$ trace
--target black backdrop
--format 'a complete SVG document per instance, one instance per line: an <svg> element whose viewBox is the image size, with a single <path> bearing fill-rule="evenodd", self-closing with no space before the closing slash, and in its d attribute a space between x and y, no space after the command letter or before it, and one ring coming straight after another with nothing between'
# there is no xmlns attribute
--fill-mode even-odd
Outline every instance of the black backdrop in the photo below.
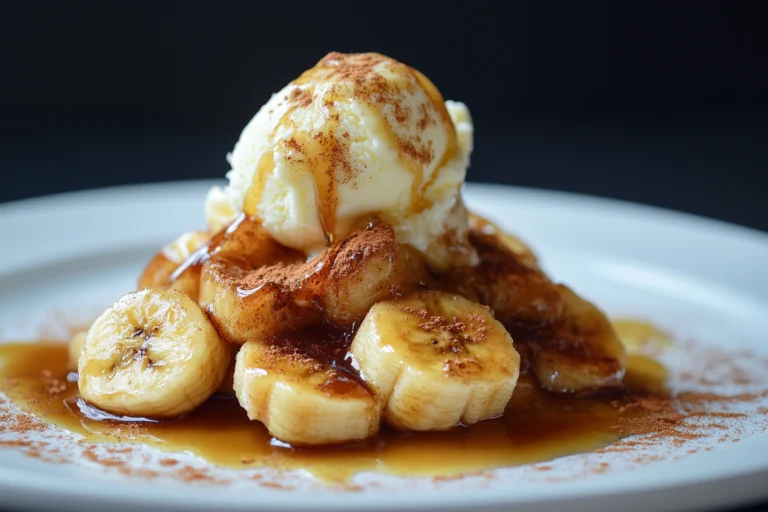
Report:
<svg viewBox="0 0 768 512"><path fill-rule="evenodd" d="M766 8L759 3L716 2L540 2L436 4L357 1L324 3L321 9L306 9L302 2L282 2L267 9L261 2L192 4L188 3L37 2L1 4L0 167L3 178L0 201L77 189L127 183L220 177L228 170L225 158L242 128L268 96L331 50L383 52L419 68L435 81L446 97L467 102L476 122L476 150L468 179L577 191L656 204L768 229L768 208L761 198L762 178L768 165L768 44Z"/></svg>

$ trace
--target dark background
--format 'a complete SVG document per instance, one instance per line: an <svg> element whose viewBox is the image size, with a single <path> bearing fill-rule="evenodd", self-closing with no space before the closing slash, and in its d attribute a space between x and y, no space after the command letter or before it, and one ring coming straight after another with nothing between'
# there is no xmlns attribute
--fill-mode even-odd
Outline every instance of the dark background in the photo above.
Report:
<svg viewBox="0 0 768 512"><path fill-rule="evenodd" d="M467 102L476 122L476 147L469 179L583 192L670 207L768 230L768 207L762 197L763 176L768 166L768 17L761 3L725 2L601 2L517 2L507 6L476 1L433 5L359 2L323 4L323 10L308 10L299 2L283 2L266 10L261 2L196 4L50 3L1 4L0 44L3 49L0 94L2 144L0 201L78 189L139 182L222 177L229 167L224 159L248 121L267 98L329 51L380 51L418 68L434 80L446 98Z"/></svg>
<svg viewBox="0 0 768 512"><path fill-rule="evenodd" d="M762 3L717 2L517 2L507 7L477 1L425 6L360 1L323 3L320 12L309 11L299 2L280 2L267 10L260 2L211 4L199 8L190 3L86 3L40 2L0 4L0 173L0 202L71 190L140 182L222 177L228 169L225 157L249 119L270 96L329 51L380 51L424 71L448 98L468 103L476 124L476 147L469 179L583 192L665 206L768 230L768 206L762 189L768 162L768 17Z"/></svg>

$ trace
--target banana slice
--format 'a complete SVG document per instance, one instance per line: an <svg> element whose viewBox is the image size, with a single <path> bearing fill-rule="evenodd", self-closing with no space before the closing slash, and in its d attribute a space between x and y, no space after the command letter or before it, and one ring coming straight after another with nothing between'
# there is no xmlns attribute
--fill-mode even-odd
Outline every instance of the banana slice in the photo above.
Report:
<svg viewBox="0 0 768 512"><path fill-rule="evenodd" d="M191 269L174 279L171 277L183 262L209 241L210 237L208 233L200 231L193 231L184 234L163 248L149 263L144 270L138 282L139 289L169 287L183 291L195 301L198 299L200 282L200 272L198 268L196 272Z"/></svg>
<svg viewBox="0 0 768 512"><path fill-rule="evenodd" d="M349 325L362 320L372 305L380 301L400 296L425 286L430 276L423 262L412 248L396 242L394 230L383 222L375 222L347 237L308 262L292 259L275 264L254 266L250 259L239 257L239 250L230 249L214 254L203 266L199 302L210 314L215 326L229 342L239 344L252 340L262 340L318 322L323 316L337 325Z"/></svg>
<svg viewBox="0 0 768 512"><path fill-rule="evenodd" d="M592 304L578 296L568 288L552 281L529 256L525 249L514 249L501 231L474 227L470 232L470 239L480 258L480 264L474 267L458 267L441 276L440 283L445 289L487 305L493 309L495 317L505 325L514 338L523 360L523 368L531 368L543 388L554 393L593 393L605 388L620 387L626 366L626 356L623 348L605 315ZM481 219L475 219L474 225L482 225Z"/></svg>
<svg viewBox="0 0 768 512"><path fill-rule="evenodd" d="M97 407L114 414L152 418L171 418L192 410L201 404L221 385L231 358L230 348L221 339L200 308L185 294L177 290L163 289L147 289L126 295L100 316L88 331L78 363L80 393L84 399Z"/></svg>
<svg viewBox="0 0 768 512"><path fill-rule="evenodd" d="M204 264L202 274L200 304L210 315L212 321L223 337L230 343L243 344L251 340L264 340L283 332L298 329L320 319L321 313L314 305L312 288L304 278L294 278L298 273L303 275L303 264L279 264L255 269L246 261L225 256L215 256Z"/></svg>
<svg viewBox="0 0 768 512"><path fill-rule="evenodd" d="M249 418L263 423L271 435L282 441L296 446L337 444L365 439L377 434L380 422L379 407L373 395L350 375L294 346L280 343L267 344L256 341L250 341L242 346L237 355L234 378L234 388L240 404L247 412Z"/></svg>
<svg viewBox="0 0 768 512"><path fill-rule="evenodd" d="M480 230L472 229L468 236L480 259L480 263L475 266L458 266L440 276L440 285L446 291L459 294L467 298L488 306L492 309L496 318L507 327L520 324L537 328L553 323L560 318L562 307L562 300L556 285L549 278L525 252L519 253L509 248L499 235ZM513 331L513 337L518 341L517 337Z"/></svg>
<svg viewBox="0 0 768 512"><path fill-rule="evenodd" d="M417 251L410 246L397 243L395 233L391 226L379 221L375 221L344 239L329 251L325 259L325 266L330 270L319 288L321 305L326 318L338 325L349 325L361 321L375 303L404 295L426 286L430 278L427 268Z"/></svg>
<svg viewBox="0 0 768 512"><path fill-rule="evenodd" d="M543 388L553 393L589 393L608 388L621 388L627 365L627 357L625 349L605 314L590 302L580 297L569 288L559 284L557 288L562 298L563 308L561 319L551 327L543 329L533 335L530 345L533 355L533 371Z"/></svg>
<svg viewBox="0 0 768 512"><path fill-rule="evenodd" d="M68 364L69 367L76 370L80 356L88 331L83 331L75 334L70 341L68 345L68 353L69 357Z"/></svg>
<svg viewBox="0 0 768 512"><path fill-rule="evenodd" d="M504 230L495 223L470 211L468 217L470 230L479 233L495 237L523 263L531 267L537 268L539 264L537 256L531 248L519 238Z"/></svg>
<svg viewBox="0 0 768 512"><path fill-rule="evenodd" d="M393 427L410 430L445 430L460 424L468 425L502 414L511 397L518 379L520 358L506 329L482 306L457 295L423 290L398 300L381 302L373 306L358 330L350 349L364 380L373 387L384 411L384 419Z"/></svg>

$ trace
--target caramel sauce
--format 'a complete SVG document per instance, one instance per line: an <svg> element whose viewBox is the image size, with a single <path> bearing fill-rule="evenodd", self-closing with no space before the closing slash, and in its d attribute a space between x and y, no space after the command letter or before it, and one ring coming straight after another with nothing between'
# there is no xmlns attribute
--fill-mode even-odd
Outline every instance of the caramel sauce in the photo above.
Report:
<svg viewBox="0 0 768 512"><path fill-rule="evenodd" d="M336 211L338 203L338 182L337 173L345 172L337 167L344 165L341 161L344 157L344 149L336 133L338 126L338 120L334 120L328 133L320 133L311 138L307 137L302 146L302 152L313 178L318 215L325 238L326 246L330 246L335 242L336 230Z"/></svg>
<svg viewBox="0 0 768 512"><path fill-rule="evenodd" d="M385 428L374 438L364 443L334 447L297 449L273 439L260 423L250 421L235 399L215 396L184 418L161 422L141 421L136 429L121 429L124 423L87 405L79 398L76 379L69 366L66 344L41 343L0 345L0 383L15 383L0 389L25 409L44 420L81 435L92 442L144 443L169 452L189 451L216 465L232 468L267 467L283 469L302 469L327 482L345 482L357 472L370 471L403 476L453 476L496 468L534 463L601 448L620 439L615 427L631 415L644 414L632 408L622 409L615 406L617 397L565 398L543 392L531 377L522 375L505 415L468 427L458 427L448 432L418 433L398 432ZM340 351L332 349L322 357L343 369L345 364ZM347 340L340 330L333 346L344 347ZM658 375L646 374L647 379L658 379Z"/></svg>
<svg viewBox="0 0 768 512"><path fill-rule="evenodd" d="M359 383L367 388L358 371L353 367L351 357L348 351L357 329L357 325L346 327L339 327L327 322L318 327L311 327L287 332L275 337L270 341L275 345L288 350L297 352L314 360L322 362L327 365L340 371L351 380Z"/></svg>

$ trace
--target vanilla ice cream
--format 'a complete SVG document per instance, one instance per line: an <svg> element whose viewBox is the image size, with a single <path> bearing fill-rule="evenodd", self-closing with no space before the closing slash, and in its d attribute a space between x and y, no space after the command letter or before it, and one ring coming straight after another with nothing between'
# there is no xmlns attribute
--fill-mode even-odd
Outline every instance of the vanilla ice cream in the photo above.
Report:
<svg viewBox="0 0 768 512"><path fill-rule="evenodd" d="M436 87L421 73L381 54L330 54L272 97L249 122L228 158L231 167L226 188L213 188L207 197L206 218L212 230L221 229L242 212L257 218L275 240L313 256L356 229L374 214L393 225L399 241L419 250L433 269L439 270L458 263L472 263L477 257L466 239L467 217L460 195L472 149L472 119L464 103L445 102Z"/></svg>

